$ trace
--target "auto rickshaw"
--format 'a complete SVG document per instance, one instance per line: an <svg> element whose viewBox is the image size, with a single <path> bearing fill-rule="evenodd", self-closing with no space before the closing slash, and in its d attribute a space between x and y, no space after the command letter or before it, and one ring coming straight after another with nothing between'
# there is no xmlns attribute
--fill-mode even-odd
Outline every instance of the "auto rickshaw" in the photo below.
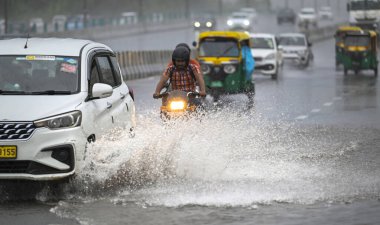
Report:
<svg viewBox="0 0 380 225"><path fill-rule="evenodd" d="M340 26L337 30L334 37L335 37L335 62L336 68L340 65L342 64L342 60L344 47L344 43L343 39L345 34L348 32L354 31L358 31L363 30L359 27L355 26Z"/></svg>
<svg viewBox="0 0 380 225"><path fill-rule="evenodd" d="M248 96L249 102L253 102L253 98L255 91L254 82L252 78L252 74L254 65L250 50L251 43L249 34L245 32L233 31L209 31L200 33L198 43L194 42L197 52L196 58L200 63L208 93L213 97L214 101L218 101L220 96L226 94L232 94L243 93ZM252 60L252 65L247 61ZM247 46L249 50L249 54L247 53ZM249 55L249 60L245 55Z"/></svg>
<svg viewBox="0 0 380 225"><path fill-rule="evenodd" d="M352 31L346 33L343 38L344 46L344 50L342 56L342 63L344 67L344 73L346 76L349 70L353 70L357 74L361 70L373 70L375 77L377 77L378 71L377 45L377 36L376 32L372 31Z"/></svg>

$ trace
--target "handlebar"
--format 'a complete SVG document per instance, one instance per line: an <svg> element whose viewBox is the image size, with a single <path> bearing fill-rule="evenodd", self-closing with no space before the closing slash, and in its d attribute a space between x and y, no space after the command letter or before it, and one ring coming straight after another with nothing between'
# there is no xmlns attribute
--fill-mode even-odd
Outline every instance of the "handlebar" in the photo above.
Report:
<svg viewBox="0 0 380 225"><path fill-rule="evenodd" d="M203 97L198 93L200 92L187 92L187 97ZM167 96L169 93L170 92L164 92L164 93L157 95L153 95L153 98L156 99L162 98Z"/></svg>

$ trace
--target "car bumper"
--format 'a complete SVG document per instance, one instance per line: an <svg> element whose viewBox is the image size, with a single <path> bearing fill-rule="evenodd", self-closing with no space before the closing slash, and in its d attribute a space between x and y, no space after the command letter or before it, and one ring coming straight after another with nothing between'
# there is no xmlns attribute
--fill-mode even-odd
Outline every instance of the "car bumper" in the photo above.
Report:
<svg viewBox="0 0 380 225"><path fill-rule="evenodd" d="M276 73L277 69L277 65L276 61L272 60L266 60L262 61L255 61L255 68L254 73L260 73L266 75L271 75Z"/></svg>
<svg viewBox="0 0 380 225"><path fill-rule="evenodd" d="M0 145L5 146L17 146L17 157L14 159L0 159L0 179L16 179L39 180L54 180L70 176L70 175L74 174L77 159L83 156L86 144L86 139L80 127L57 130L52 130L45 128L40 128L36 129L30 138L26 140L0 140Z"/></svg>

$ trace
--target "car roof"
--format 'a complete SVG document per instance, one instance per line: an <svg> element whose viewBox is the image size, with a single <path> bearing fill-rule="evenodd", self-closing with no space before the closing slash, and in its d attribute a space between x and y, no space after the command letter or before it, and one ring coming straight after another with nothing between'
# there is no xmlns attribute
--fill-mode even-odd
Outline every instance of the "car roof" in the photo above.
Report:
<svg viewBox="0 0 380 225"><path fill-rule="evenodd" d="M305 34L299 33L283 33L278 36L282 37L306 37Z"/></svg>
<svg viewBox="0 0 380 225"><path fill-rule="evenodd" d="M96 43L89 40L74 39L68 38L29 38L27 48L24 48L27 40L26 38L13 38L15 39L0 40L0 55L51 55L74 56L79 56L82 49L85 45L92 43ZM102 46L106 47L105 45Z"/></svg>
<svg viewBox="0 0 380 225"><path fill-rule="evenodd" d="M313 8L303 8L302 7L301 12L313 12L316 10Z"/></svg>
<svg viewBox="0 0 380 225"><path fill-rule="evenodd" d="M274 38L276 37L272 34L266 33L252 33L251 32L250 37L255 37L270 38Z"/></svg>

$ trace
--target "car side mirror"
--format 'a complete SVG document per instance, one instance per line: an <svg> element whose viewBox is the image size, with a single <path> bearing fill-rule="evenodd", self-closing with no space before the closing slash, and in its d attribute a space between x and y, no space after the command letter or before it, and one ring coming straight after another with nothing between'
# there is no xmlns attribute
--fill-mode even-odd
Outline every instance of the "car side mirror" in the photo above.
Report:
<svg viewBox="0 0 380 225"><path fill-rule="evenodd" d="M197 42L195 41L193 41L192 44L193 47L196 47L197 46Z"/></svg>
<svg viewBox="0 0 380 225"><path fill-rule="evenodd" d="M111 96L113 94L113 90L112 86L108 85L109 84L99 83L95 83L92 89L92 97L95 98L105 98Z"/></svg>
<svg viewBox="0 0 380 225"><path fill-rule="evenodd" d="M279 51L283 51L283 46L281 45L279 45L278 48Z"/></svg>

